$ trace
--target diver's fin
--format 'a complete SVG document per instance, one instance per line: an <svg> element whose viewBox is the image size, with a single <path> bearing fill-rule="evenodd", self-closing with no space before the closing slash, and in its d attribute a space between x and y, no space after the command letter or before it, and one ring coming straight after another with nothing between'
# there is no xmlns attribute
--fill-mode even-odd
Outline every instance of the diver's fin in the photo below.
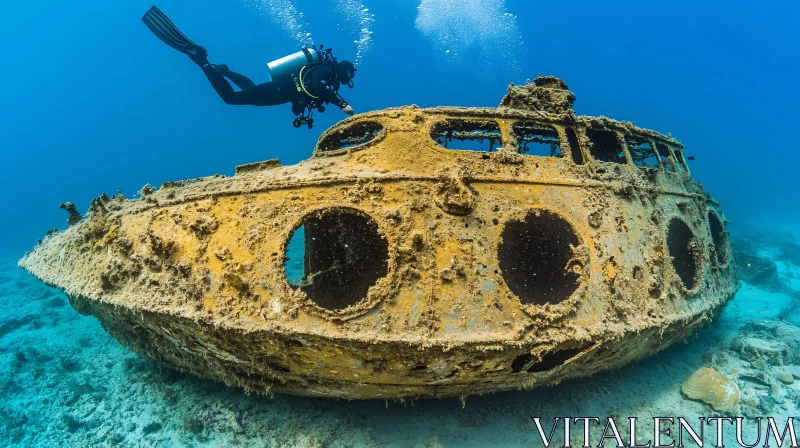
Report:
<svg viewBox="0 0 800 448"><path fill-rule="evenodd" d="M204 60L207 55L205 48L196 44L183 34L163 12L155 6L152 6L142 18L145 24L158 38L171 47L183 53L188 55L199 64L199 60Z"/></svg>

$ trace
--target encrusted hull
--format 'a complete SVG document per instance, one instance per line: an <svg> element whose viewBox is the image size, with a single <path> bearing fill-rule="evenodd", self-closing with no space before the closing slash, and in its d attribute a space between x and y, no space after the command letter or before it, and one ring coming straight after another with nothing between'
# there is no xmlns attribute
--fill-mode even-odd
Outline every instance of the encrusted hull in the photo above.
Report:
<svg viewBox="0 0 800 448"><path fill-rule="evenodd" d="M718 206L689 176L677 142L656 133L612 120L573 116L570 109L554 107L545 112L522 109L513 89L501 109L401 108L365 114L347 120L324 133L313 158L292 167L266 163L241 166L234 177L213 177L167 184L137 200L101 197L86 219L48 237L21 260L19 265L48 283L65 289L75 309L97 317L109 333L143 356L198 375L255 391L357 399L460 396L550 384L620 366L668 346L716 314L739 288ZM601 162L595 131L669 149L655 169L636 166L635 150L623 144L618 162ZM464 122L497 128L497 152L458 151L440 147L430 136L451 125L447 138L481 137ZM300 228L305 234L302 283L294 282L286 270L287 245ZM527 156L511 148L524 141L558 143L561 157ZM552 104L566 89L543 85L532 87L527 106L540 94ZM346 150L338 147L363 135L370 139Z"/></svg>

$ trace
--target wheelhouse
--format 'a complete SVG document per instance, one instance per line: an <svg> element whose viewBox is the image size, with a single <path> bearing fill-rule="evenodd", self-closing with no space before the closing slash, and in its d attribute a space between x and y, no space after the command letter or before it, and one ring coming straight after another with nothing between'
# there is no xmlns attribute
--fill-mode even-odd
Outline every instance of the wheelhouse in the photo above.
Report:
<svg viewBox="0 0 800 448"><path fill-rule="evenodd" d="M386 137L387 133L415 131L428 134L433 147L449 151L467 151L483 153L510 151L529 157L564 159L575 166L595 163L629 165L645 171L653 170L676 174L689 174L682 144L669 137L656 132L636 127L629 123L594 117L577 117L573 120L555 120L526 113L518 113L495 109L440 108L432 109L404 108L412 114L403 114L402 109L394 109L394 114L378 113L365 114L346 120L322 134L314 152L315 157L336 156L373 147Z"/></svg>

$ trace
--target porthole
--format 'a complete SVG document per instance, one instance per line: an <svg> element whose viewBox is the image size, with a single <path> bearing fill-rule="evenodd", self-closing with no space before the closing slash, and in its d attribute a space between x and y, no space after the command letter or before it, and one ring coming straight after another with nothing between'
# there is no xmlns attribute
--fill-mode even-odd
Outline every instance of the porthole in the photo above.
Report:
<svg viewBox="0 0 800 448"><path fill-rule="evenodd" d="M708 220L711 234L718 262L722 265L727 264L728 260L728 246L726 233L719 219L715 213L710 211L708 214Z"/></svg>
<svg viewBox="0 0 800 448"><path fill-rule="evenodd" d="M700 268L702 262L701 247L687 224L678 218L673 218L670 222L668 229L667 242L667 246L674 270L687 290L692 290L697 286L699 278Z"/></svg>
<svg viewBox="0 0 800 448"><path fill-rule="evenodd" d="M333 128L331 132L323 134L317 146L318 151L323 152L332 152L349 149L365 145L377 139L382 133L384 128L378 121L358 121L340 128Z"/></svg>
<svg viewBox="0 0 800 448"><path fill-rule="evenodd" d="M293 231L286 245L286 256L284 267L286 278L292 288L302 290L315 305L327 310L338 311L357 304L366 298L369 289L388 273L388 243L380 233L376 221L362 212L349 208L331 208L318 211L306 216L299 227Z"/></svg>
<svg viewBox="0 0 800 448"><path fill-rule="evenodd" d="M536 210L528 213L523 220L512 220L505 224L498 249L498 261L502 276L510 290L517 296L522 303L539 305L560 303L569 298L579 285L581 267L574 260L573 248L579 245L578 237L570 224L558 215L544 210Z"/></svg>

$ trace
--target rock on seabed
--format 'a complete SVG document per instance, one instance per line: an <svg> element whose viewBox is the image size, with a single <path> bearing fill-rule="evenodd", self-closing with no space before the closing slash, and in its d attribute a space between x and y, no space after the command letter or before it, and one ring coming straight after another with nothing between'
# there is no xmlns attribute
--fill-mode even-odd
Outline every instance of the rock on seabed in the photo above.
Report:
<svg viewBox="0 0 800 448"><path fill-rule="evenodd" d="M703 367L692 374L688 380L684 382L681 388L682 393L688 398L700 400L708 404L718 411L724 411L733 408L738 404L740 397L740 392L736 384L732 381L713 368Z"/></svg>

